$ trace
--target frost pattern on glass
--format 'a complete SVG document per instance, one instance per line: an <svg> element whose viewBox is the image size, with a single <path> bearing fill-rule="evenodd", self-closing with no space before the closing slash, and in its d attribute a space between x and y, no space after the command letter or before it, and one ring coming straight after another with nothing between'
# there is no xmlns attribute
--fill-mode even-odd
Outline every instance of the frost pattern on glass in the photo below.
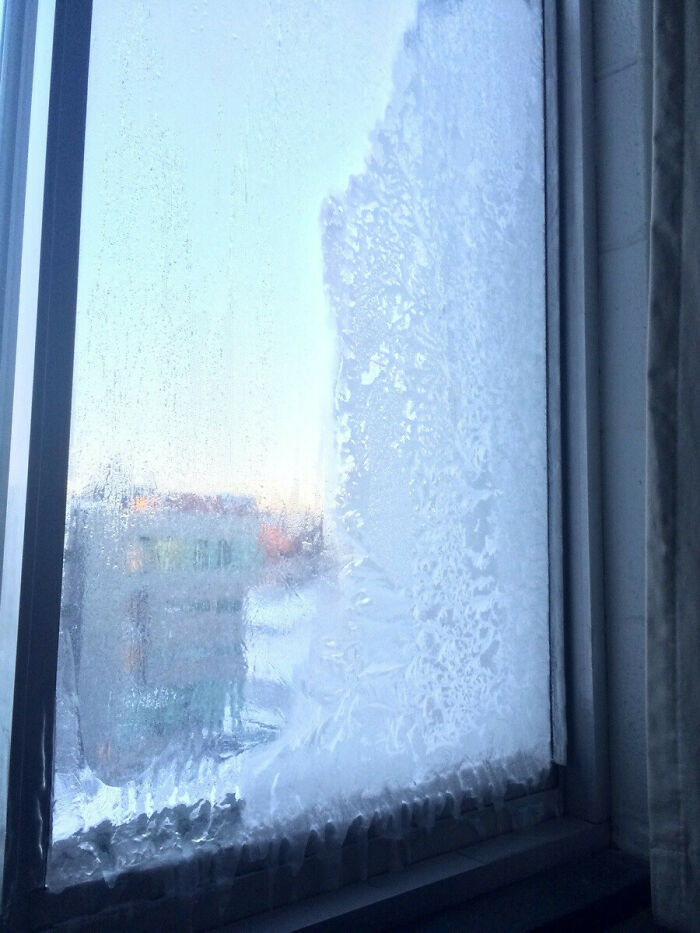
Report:
<svg viewBox="0 0 700 933"><path fill-rule="evenodd" d="M387 665L402 664L400 704L391 711L391 721L423 751L462 747L477 760L515 752L524 736L536 736L542 709L523 710L523 673L535 671L542 680L525 687L539 692L546 681L546 521L544 420L544 359L541 122L524 125L519 113L526 98L531 116L538 115L539 78L510 55L508 69L496 68L516 11L509 3L476 22L468 4L426 7L415 31L408 34L395 93L377 133L365 173L352 179L346 193L328 202L324 211L326 268L331 304L338 322L340 366L336 394L341 470L339 519L353 562L349 571L353 622L363 634L358 676L378 667L378 647ZM377 615L401 627L377 626ZM475 44L489 52L474 55Z"/></svg>
<svg viewBox="0 0 700 933"><path fill-rule="evenodd" d="M58 681L52 865L53 884L203 845L229 845L334 825L339 840L351 822L420 792L498 796L508 779L532 781L549 762L549 688L541 8L537 2L469 0L277 5L212 3L184 14L178 40L170 6L96 2L89 99L75 384ZM119 128L104 101L116 94Z"/></svg>

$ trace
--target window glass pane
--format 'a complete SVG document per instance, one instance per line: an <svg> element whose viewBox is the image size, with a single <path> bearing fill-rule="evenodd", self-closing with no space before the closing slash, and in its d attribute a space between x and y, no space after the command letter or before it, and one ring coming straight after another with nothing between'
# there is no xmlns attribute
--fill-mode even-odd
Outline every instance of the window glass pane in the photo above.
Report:
<svg viewBox="0 0 700 933"><path fill-rule="evenodd" d="M541 7L535 0L356 0L174 4L152 0L95 0L93 16L57 706L53 839L55 872L65 870L60 841L84 832L83 852L97 849L91 829L104 821L127 826L180 805L203 823L192 839L241 840L266 827L344 825L411 787L501 793L507 779L533 779L550 761ZM106 868L123 866L174 844L154 829L150 842L121 846L116 830Z"/></svg>

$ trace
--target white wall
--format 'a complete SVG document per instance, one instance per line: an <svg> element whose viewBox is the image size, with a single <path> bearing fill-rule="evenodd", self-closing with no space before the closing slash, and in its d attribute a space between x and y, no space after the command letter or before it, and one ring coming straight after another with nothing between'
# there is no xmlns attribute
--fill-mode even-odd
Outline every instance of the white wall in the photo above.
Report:
<svg viewBox="0 0 700 933"><path fill-rule="evenodd" d="M651 101L651 0L593 0L596 126L595 130L598 239L598 287L600 320L601 408L604 563L612 825L614 842L623 849L646 855L648 847L645 717L645 611L644 564L646 335Z"/></svg>

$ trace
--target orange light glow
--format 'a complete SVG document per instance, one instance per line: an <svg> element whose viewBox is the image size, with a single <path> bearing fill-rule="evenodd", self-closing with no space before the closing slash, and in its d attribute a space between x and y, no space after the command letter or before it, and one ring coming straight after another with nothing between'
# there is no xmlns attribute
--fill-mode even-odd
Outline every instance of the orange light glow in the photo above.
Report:
<svg viewBox="0 0 700 933"><path fill-rule="evenodd" d="M277 525L262 523L258 541L259 546L263 547L268 557L285 556L292 554L297 548L297 540Z"/></svg>
<svg viewBox="0 0 700 933"><path fill-rule="evenodd" d="M131 501L130 506L133 511L143 511L157 508L158 504L157 496L141 496L134 496Z"/></svg>

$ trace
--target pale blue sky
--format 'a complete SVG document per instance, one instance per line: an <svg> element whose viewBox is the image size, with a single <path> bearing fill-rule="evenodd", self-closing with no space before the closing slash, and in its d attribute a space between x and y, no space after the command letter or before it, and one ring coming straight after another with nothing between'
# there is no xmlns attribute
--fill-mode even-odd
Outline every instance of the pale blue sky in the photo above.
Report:
<svg viewBox="0 0 700 933"><path fill-rule="evenodd" d="M351 175L362 171L372 132L391 96L393 63L416 13L417 0L215 0L193 3L182 0L96 0L94 7L83 198L70 483L75 489L95 479L105 461L117 456L133 467L137 481L154 477L161 489L251 493L268 504L319 505L328 461L335 359L333 325L324 295L319 215L324 199L345 189Z"/></svg>

